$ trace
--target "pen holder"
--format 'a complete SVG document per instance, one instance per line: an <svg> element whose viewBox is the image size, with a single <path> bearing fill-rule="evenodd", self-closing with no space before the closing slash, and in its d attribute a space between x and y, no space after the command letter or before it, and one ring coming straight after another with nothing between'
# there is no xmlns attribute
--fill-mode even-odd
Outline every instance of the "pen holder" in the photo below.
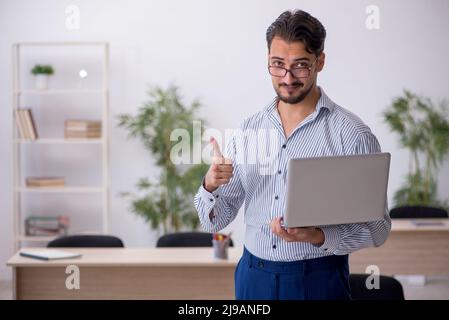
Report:
<svg viewBox="0 0 449 320"><path fill-rule="evenodd" d="M214 258L221 259L228 259L228 253L229 241L228 239L222 240L217 240L213 239L212 242L213 242Z"/></svg>

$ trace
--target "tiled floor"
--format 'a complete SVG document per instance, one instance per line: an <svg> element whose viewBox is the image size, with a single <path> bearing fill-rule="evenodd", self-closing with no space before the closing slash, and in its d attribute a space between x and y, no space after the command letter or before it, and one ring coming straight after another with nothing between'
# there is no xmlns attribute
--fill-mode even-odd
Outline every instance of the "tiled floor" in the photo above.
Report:
<svg viewBox="0 0 449 320"><path fill-rule="evenodd" d="M432 300L449 300L449 278L430 278L425 285L417 285L408 283L408 281L401 279L400 280L403 286L406 300L410 300L422 299L425 300L429 299ZM7 281L0 281L0 300L11 299L12 297L12 291L11 282Z"/></svg>

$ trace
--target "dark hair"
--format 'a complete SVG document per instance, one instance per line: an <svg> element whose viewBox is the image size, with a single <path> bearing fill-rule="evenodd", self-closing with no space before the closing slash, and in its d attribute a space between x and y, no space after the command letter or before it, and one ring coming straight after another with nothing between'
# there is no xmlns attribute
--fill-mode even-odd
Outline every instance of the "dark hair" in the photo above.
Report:
<svg viewBox="0 0 449 320"><path fill-rule="evenodd" d="M302 10L297 10L293 11L285 11L268 27L266 34L266 38L269 52L270 50L271 44L274 37L277 36L288 42L294 42L299 41L303 42L308 52L316 55L317 56L323 52L324 48L324 43L326 35L326 30L319 20Z"/></svg>

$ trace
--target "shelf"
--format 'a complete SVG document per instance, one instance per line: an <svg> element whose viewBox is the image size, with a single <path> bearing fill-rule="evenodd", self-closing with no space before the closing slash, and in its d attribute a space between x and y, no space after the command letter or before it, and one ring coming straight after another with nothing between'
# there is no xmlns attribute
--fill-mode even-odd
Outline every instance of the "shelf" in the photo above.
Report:
<svg viewBox="0 0 449 320"><path fill-rule="evenodd" d="M23 193L98 193L102 192L106 190L106 188L100 187L39 187L33 188L25 187L21 187L16 189L16 191Z"/></svg>
<svg viewBox="0 0 449 320"><path fill-rule="evenodd" d="M16 95L51 95L72 94L96 94L107 93L107 90L99 89L50 89L42 90L26 89L28 90L24 90L16 91L13 93Z"/></svg>
<svg viewBox="0 0 449 320"><path fill-rule="evenodd" d="M16 143L23 144L100 144L104 143L104 139L66 139L60 138L62 139L38 139L34 140L28 139L15 139Z"/></svg>
<svg viewBox="0 0 449 320"><path fill-rule="evenodd" d="M24 217L21 211L21 204L36 198L63 197L68 207L79 202L76 196L89 197L94 196L96 200L101 200L101 226L87 218L79 218L86 228L99 229L103 235L109 233L110 205L110 186L109 167L110 133L108 129L110 119L109 100L110 96L109 83L110 79L109 66L109 44L103 41L47 42L32 42L13 43L12 50L13 65L12 72L12 117L14 130L12 142L13 160L13 237L15 250L19 250L22 241L33 241L40 246L42 242L48 242L58 236L27 236L23 227ZM101 169L96 170L101 179L83 182L80 175L79 184L71 185L47 187L28 187L23 179L25 175L22 167L36 160L28 155L28 148L47 149L41 145L55 146L59 149L63 144L70 147L62 152L75 148L74 153L86 152L90 154L92 147L101 153ZM95 108L101 115L101 122L104 128L100 137L92 138L86 138L66 139L63 131L50 133L33 140L21 138L16 111L27 106L34 107L39 114L39 119L51 119L53 111L64 101L76 102L79 107L74 106L64 109L66 116L75 115L77 109L84 112L85 99L97 101ZM71 85L59 83L59 87L52 87L42 90L37 89L31 82L22 81L22 77L31 80L29 70L22 69L37 59L47 60L49 52L56 53L60 47L67 47L58 54L62 60L69 64L71 56L67 54L76 46L85 47L92 53L92 57L87 56L83 59L101 67L101 82L90 83L78 82ZM40 108L47 105L46 100L62 100L57 103L48 108ZM62 68L57 73L63 75L70 70ZM35 55L36 49L44 48L41 55ZM24 51L33 55L23 56ZM48 202L47 207L51 208L52 204ZM29 147L29 145L37 145L40 147ZM85 148L85 144L93 146ZM27 88L23 86L26 82ZM44 155L50 157L53 155Z"/></svg>

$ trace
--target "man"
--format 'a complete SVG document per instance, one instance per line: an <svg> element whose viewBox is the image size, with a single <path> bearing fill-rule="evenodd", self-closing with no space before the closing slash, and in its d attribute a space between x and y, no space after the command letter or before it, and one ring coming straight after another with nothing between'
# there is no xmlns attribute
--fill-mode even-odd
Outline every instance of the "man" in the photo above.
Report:
<svg viewBox="0 0 449 320"><path fill-rule="evenodd" d="M235 271L235 293L237 299L350 299L348 254L359 249L384 243L390 231L391 223L387 209L383 220L376 222L283 229L281 222L285 203L287 162L291 158L337 155L348 155L381 152L379 143L368 127L355 115L334 103L317 84L317 75L323 69L325 61L324 46L326 32L320 21L303 11L286 11L269 27L266 34L268 49L268 69L277 96L268 107L244 121L240 131L229 143L226 154L230 159L223 158L216 140L211 140L215 157L195 198L195 203L203 229L212 232L216 232L226 227L236 216L241 205L245 200L245 246L243 255ZM261 162L249 163L249 155L264 147L261 142L245 132L251 130L275 130L279 141L269 153L276 157L275 170L272 174L262 174L260 170ZM326 195L322 194L322 201L326 201Z"/></svg>

